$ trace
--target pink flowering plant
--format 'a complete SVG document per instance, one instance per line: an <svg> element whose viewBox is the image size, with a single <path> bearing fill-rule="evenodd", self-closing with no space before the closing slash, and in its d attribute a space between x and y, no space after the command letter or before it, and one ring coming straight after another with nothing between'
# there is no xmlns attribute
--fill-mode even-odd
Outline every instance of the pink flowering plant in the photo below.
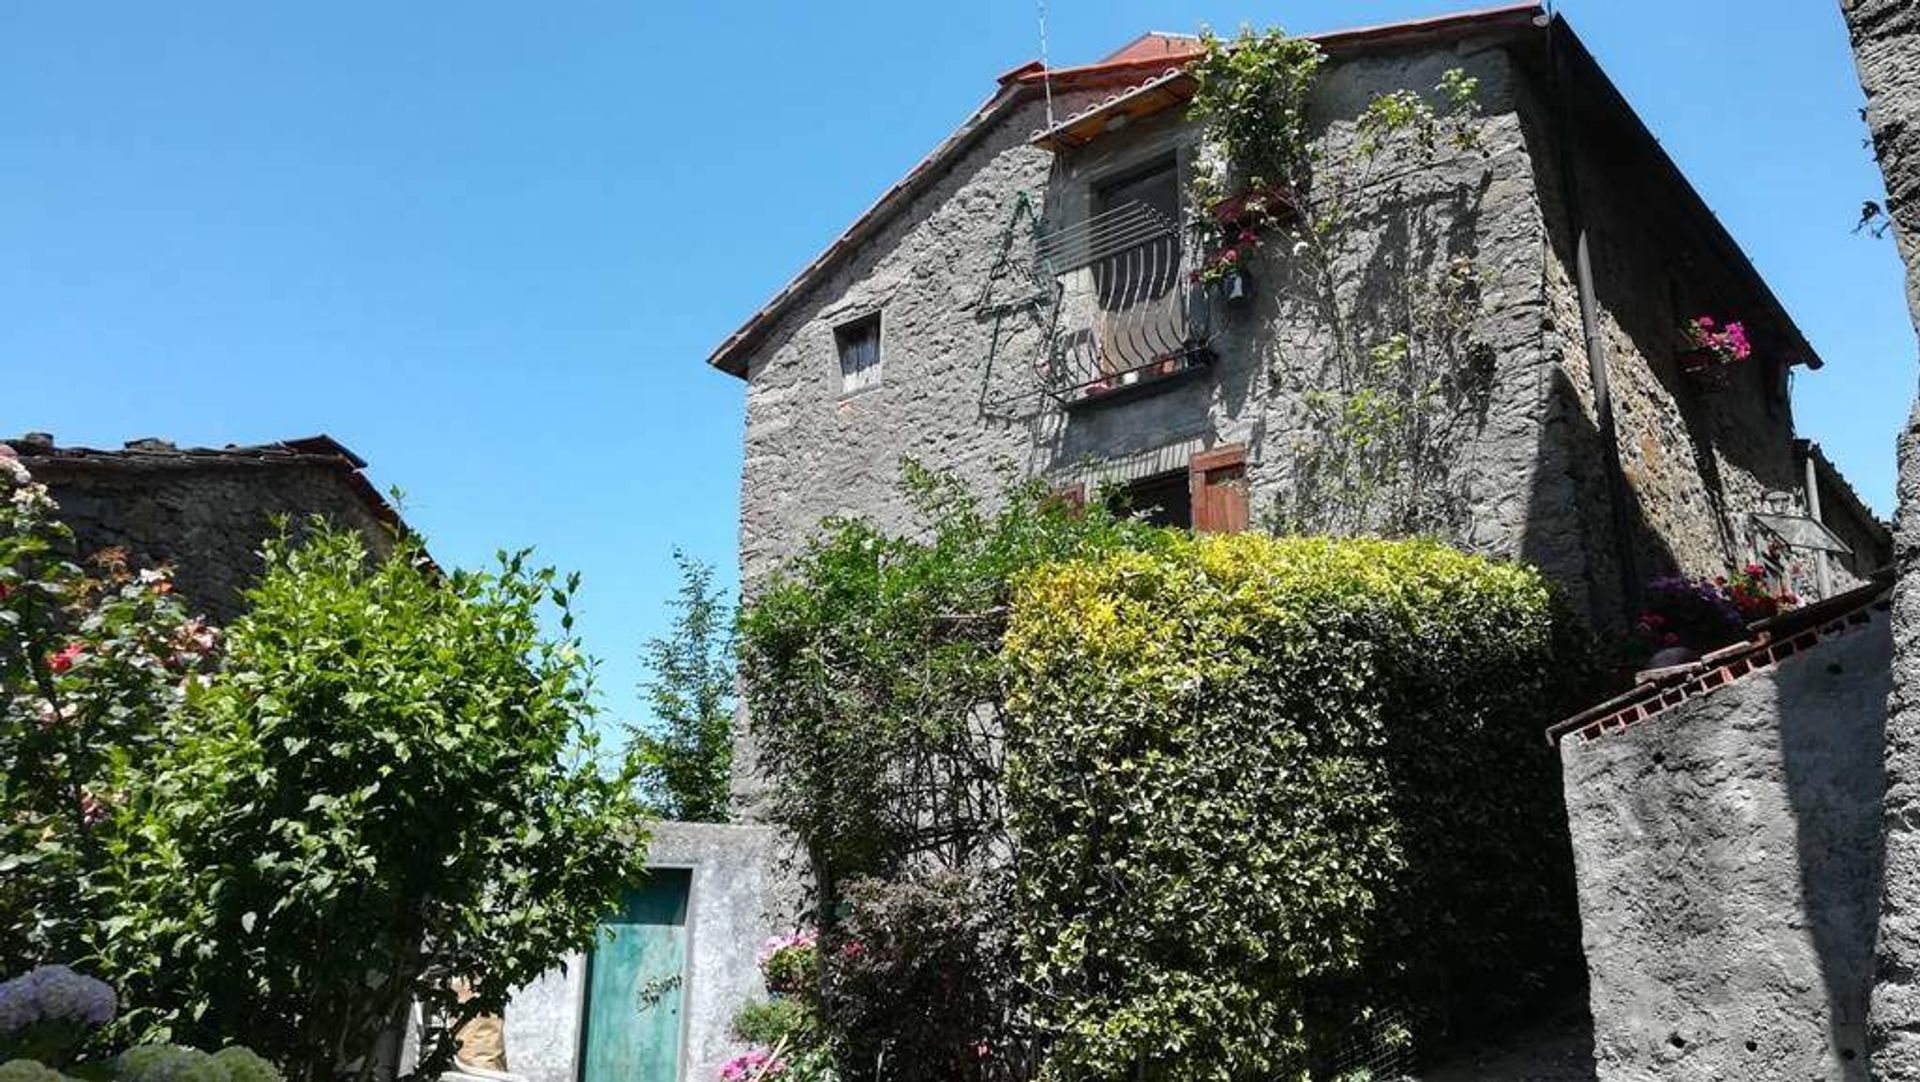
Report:
<svg viewBox="0 0 1920 1082"><path fill-rule="evenodd" d="M41 960L82 957L101 918L101 874L114 843L109 829L123 798L119 777L135 756L155 741L163 719L193 691L218 647L217 633L203 620L188 619L164 568L131 569L124 554L110 549L84 568L73 560L73 537L57 519L54 500L8 449L0 446L0 763L0 870L0 972L16 971Z"/></svg>
<svg viewBox="0 0 1920 1082"><path fill-rule="evenodd" d="M1736 321L1729 321L1722 325L1712 316L1700 314L1682 326L1682 330L1690 356L1697 358L1696 365L1707 367L1726 366L1747 360L1752 355L1752 347L1743 324Z"/></svg>
<svg viewBox="0 0 1920 1082"><path fill-rule="evenodd" d="M1798 598L1788 590L1775 587L1763 565L1750 563L1732 573L1711 578L1663 577L1647 585L1644 608L1636 627L1636 638L1642 659L1661 649L1680 647L1703 653L1743 639L1748 624L1777 615L1780 610L1798 604Z"/></svg>
<svg viewBox="0 0 1920 1082"><path fill-rule="evenodd" d="M719 1075L721 1082L759 1082L783 1077L787 1073L788 1065L768 1049L754 1049L731 1058L722 1067Z"/></svg>
<svg viewBox="0 0 1920 1082"><path fill-rule="evenodd" d="M792 995L804 992L817 983L820 967L820 957L816 933L810 930L797 930L769 938L757 953L757 961L769 991L779 994Z"/></svg>

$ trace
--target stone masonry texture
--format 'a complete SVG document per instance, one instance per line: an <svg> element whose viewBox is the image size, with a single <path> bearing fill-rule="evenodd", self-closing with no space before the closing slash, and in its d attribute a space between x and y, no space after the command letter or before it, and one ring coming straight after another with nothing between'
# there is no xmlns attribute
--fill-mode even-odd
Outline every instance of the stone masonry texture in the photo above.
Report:
<svg viewBox="0 0 1920 1082"><path fill-rule="evenodd" d="M1717 574L1746 559L1745 518L1766 492L1796 491L1802 483L1786 381L1789 351L1771 348L1714 391L1679 372L1680 320L1701 311L1749 319L1770 347L1793 336L1769 323L1749 267L1677 174L1648 166L1653 144L1601 105L1576 118L1581 139L1565 139L1560 102L1537 57L1508 41L1467 39L1341 59L1330 65L1310 107L1313 124L1337 143L1377 93L1428 89L1453 66L1480 79L1479 145L1380 192L1381 212L1362 214L1344 262L1371 289L1468 255L1484 279L1473 335L1491 354L1486 395L1445 465L1466 499L1452 541L1476 553L1525 559L1556 580L1574 607L1604 628L1630 620L1638 584L1661 573ZM864 516L886 529L904 527L909 508L898 488L901 460L911 456L991 494L1010 474L1090 488L1184 469L1194 452L1242 443L1255 525L1289 488L1303 435L1299 417L1328 348L1318 307L1263 288L1247 310L1216 315L1213 369L1153 394L1067 411L1044 393L1036 373L1046 359L1047 310L1000 310L1019 291L993 275L1022 195L1057 224L1085 215L1096 184L1172 155L1184 182L1197 152L1198 132L1173 109L1059 156L1029 145L1045 107L1037 101L1009 112L866 241L811 285L749 352L741 521L742 577L748 591L799 549L827 515ZM1627 506L1615 507L1582 331L1573 256L1579 223L1590 231ZM882 373L878 387L842 394L835 328L877 312L881 315ZM1260 280L1274 281L1291 270L1285 250L1268 250L1256 268ZM755 790L750 746L740 758L742 797ZM1054 109L1065 115L1095 99L1064 94ZM1583 221L1574 222L1568 189L1578 189Z"/></svg>
<svg viewBox="0 0 1920 1082"><path fill-rule="evenodd" d="M8 441L28 469L60 505L60 518L71 528L82 560L108 548L124 549L134 567L172 566L176 590L191 610L226 624L244 609L242 593L261 573L261 546L276 531L275 518L284 516L294 530L315 515L360 532L375 556L391 551L395 518L359 473L359 465L342 450L309 452L282 446L182 451L154 441L116 451L56 447L36 441Z"/></svg>
<svg viewBox="0 0 1920 1082"><path fill-rule="evenodd" d="M1880 920L1877 979L1872 1000L1874 1076L1892 1082L1920 1080L1920 577L1920 411L1916 411L1900 441L1894 608L1893 686L1888 705L1885 822L1886 869ZM1907 290L1916 325L1920 330L1920 6L1909 0L1842 0L1840 7L1849 25L1858 73L1868 101L1867 120L1885 180L1895 236L1908 267Z"/></svg>
<svg viewBox="0 0 1920 1082"><path fill-rule="evenodd" d="M1874 609L1870 623L1623 731L1586 741L1569 736L1561 749L1590 985L1595 1059L1599 1081L1867 1079L1866 1018L1872 971L1880 853L1881 755L1891 639L1887 612Z"/></svg>

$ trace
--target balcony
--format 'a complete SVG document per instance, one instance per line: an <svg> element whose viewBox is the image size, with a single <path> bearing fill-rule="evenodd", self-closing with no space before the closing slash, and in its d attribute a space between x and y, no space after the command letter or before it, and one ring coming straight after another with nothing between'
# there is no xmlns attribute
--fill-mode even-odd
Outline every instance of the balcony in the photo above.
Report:
<svg viewBox="0 0 1920 1082"><path fill-rule="evenodd" d="M1069 408L1133 396L1205 369L1211 362L1209 293L1188 281L1188 255L1179 222L1172 215L1144 200L1133 200L1092 215L1075 224L1043 234L1038 245L1039 267L1055 282L1055 301L1049 329L1044 378L1048 393Z"/></svg>

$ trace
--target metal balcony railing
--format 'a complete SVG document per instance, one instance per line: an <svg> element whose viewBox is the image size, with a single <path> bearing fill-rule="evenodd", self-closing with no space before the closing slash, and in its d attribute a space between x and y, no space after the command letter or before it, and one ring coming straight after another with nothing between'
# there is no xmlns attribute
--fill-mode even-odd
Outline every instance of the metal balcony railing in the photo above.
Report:
<svg viewBox="0 0 1920 1082"><path fill-rule="evenodd" d="M1186 251L1179 223L1157 208L1132 201L1040 237L1038 263L1056 282L1056 299L1050 331L1046 375L1049 393L1069 404L1136 387L1204 365L1210 356L1207 350L1209 315L1206 292L1189 283Z"/></svg>

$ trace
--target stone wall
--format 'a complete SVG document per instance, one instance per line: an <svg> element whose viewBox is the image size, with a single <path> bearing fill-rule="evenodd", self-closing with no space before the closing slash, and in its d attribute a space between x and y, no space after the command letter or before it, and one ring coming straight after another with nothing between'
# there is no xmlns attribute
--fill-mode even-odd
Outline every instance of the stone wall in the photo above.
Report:
<svg viewBox="0 0 1920 1082"><path fill-rule="evenodd" d="M1340 267L1367 292L1347 297L1359 314L1392 306L1396 284L1464 254L1486 278L1475 336L1493 356L1488 386L1445 468L1465 500L1452 539L1473 551L1526 558L1563 584L1573 605L1606 624L1628 620L1639 582L1668 570L1715 574L1745 556L1744 516L1767 490L1799 491L1783 348L1739 368L1725 388L1709 392L1678 371L1675 355L1682 315L1714 311L1758 325L1767 307L1735 250L1713 243L1696 197L1645 164L1652 146L1599 145L1574 157L1592 240L1625 477L1632 566L1623 569L1572 269L1573 227L1557 163L1556 110L1537 67L1501 45L1467 40L1442 47L1346 58L1330 66L1313 102L1313 121L1338 144L1365 103L1383 90L1429 88L1455 65L1480 79L1482 149L1374 189ZM1198 450L1244 444L1255 523L1294 484L1304 396L1322 385L1329 350L1325 315L1313 301L1276 285L1301 268L1272 243L1255 269L1262 286L1248 311L1216 313L1215 365L1206 376L1128 400L1065 410L1041 391L1047 311L1001 311L993 272L1023 192L1056 223L1084 216L1093 184L1171 152L1189 174L1198 133L1172 110L1056 157L1026 142L1043 117L1036 103L999 122L934 185L800 299L750 356L742 514L742 578L751 586L830 514L859 514L896 527L907 509L895 488L903 455L958 474L989 492L1002 479L997 464L1060 484L1122 482L1182 469ZM874 311L882 313L883 373L880 387L843 396L833 328ZM1337 155L1315 184L1339 185Z"/></svg>
<svg viewBox="0 0 1920 1082"><path fill-rule="evenodd" d="M756 963L757 948L772 934L788 929L797 904L792 877L782 874L776 833L764 827L669 822L652 824L648 855L649 867L693 869L688 915L688 953L683 1016L685 1021L681 1079L716 1080L723 1062L741 1050L729 1033L730 1022L743 1004L766 995ZM515 993L505 1014L508 1068L530 1082L575 1082L578 1076L579 1040L587 987L585 959L577 954L533 984Z"/></svg>
<svg viewBox="0 0 1920 1082"><path fill-rule="evenodd" d="M1916 407L1900 440L1894 612L1894 675L1887 730L1886 871L1880 923L1879 966L1872 1007L1875 1075L1890 1082L1920 1080L1920 405ZM1907 292L1916 327L1920 330L1920 9L1908 0L1842 0L1840 6L1849 25L1860 80L1868 100L1867 118L1887 188L1895 238L1908 266Z"/></svg>
<svg viewBox="0 0 1920 1082"><path fill-rule="evenodd" d="M1720 231L1681 177L1650 158L1631 119L1599 106L1603 75L1574 66L1564 76L1579 107L1567 112L1545 75L1531 84L1523 109L1551 242L1543 254L1550 313L1547 350L1555 361L1552 415L1565 486L1541 488L1548 500L1572 500L1577 536L1563 543L1582 550L1584 579L1568 586L1585 590L1592 600L1587 609L1603 627L1631 619L1642 583L1664 574L1717 575L1750 558L1746 513L1761 509L1764 492L1802 493L1805 476L1796 453L1787 378L1790 363L1801 361L1798 332L1784 323L1737 248ZM1682 323L1697 315L1742 321L1757 341L1754 357L1727 370L1718 385L1681 372ZM1608 478L1604 427L1583 325L1577 272L1580 230L1587 231L1592 281L1620 464L1620 507Z"/></svg>
<svg viewBox="0 0 1920 1082"><path fill-rule="evenodd" d="M284 515L296 526L314 514L360 532L374 554L384 555L392 546L391 514L358 471L357 461L332 453L314 454L274 448L239 448L220 451L178 451L162 444L105 452L16 440L12 445L36 480L47 485L84 558L109 547L126 549L135 567L173 566L176 589L191 609L225 624L243 609L241 594L261 573L261 544L274 533L273 518Z"/></svg>
<svg viewBox="0 0 1920 1082"><path fill-rule="evenodd" d="M1876 605L1864 624L1625 729L1562 742L1563 771L1575 856L1600 1081L1867 1079L1866 1012L1872 969L1881 850L1882 751L1891 636L1888 612Z"/></svg>
<svg viewBox="0 0 1920 1082"><path fill-rule="evenodd" d="M1085 212L1090 184L1160 155L1177 154L1187 172L1196 132L1171 112L1056 159L1026 142L1044 118L1038 103L1016 111L970 150L940 181L796 306L750 358L742 516L742 563L749 584L794 550L825 515L852 513L897 526L906 509L896 490L903 455L952 471L990 492L1002 477L999 466L1062 483L1118 482L1185 468L1192 453L1221 444L1245 443L1256 516L1283 484L1303 386L1285 379L1325 353L1324 332L1315 314L1266 292L1254 310L1218 321L1217 363L1210 376L1135 399L1067 412L1042 393L1033 369L1046 356L1044 312L996 314L980 302L1022 192L1058 222ZM1530 476L1537 451L1539 303L1537 276L1540 231L1519 124L1508 107L1513 79L1504 52L1462 48L1345 62L1332 70L1314 106L1321 123L1341 129L1379 90L1431 86L1448 66L1463 65L1483 80L1487 155L1464 155L1425 179L1407 199L1422 206L1391 224L1377 215L1351 255L1357 269L1379 276L1390 263L1425 268L1454 251L1472 251L1501 279L1489 296L1485 333L1500 359L1493 405L1474 442L1475 521L1467 539L1490 551L1511 552L1526 526L1526 502L1513 483ZM882 312L884 364L879 388L840 395L834 327L876 310ZM1411 239L1389 229L1410 220L1421 222ZM1056 101L1062 114L1090 99Z"/></svg>

